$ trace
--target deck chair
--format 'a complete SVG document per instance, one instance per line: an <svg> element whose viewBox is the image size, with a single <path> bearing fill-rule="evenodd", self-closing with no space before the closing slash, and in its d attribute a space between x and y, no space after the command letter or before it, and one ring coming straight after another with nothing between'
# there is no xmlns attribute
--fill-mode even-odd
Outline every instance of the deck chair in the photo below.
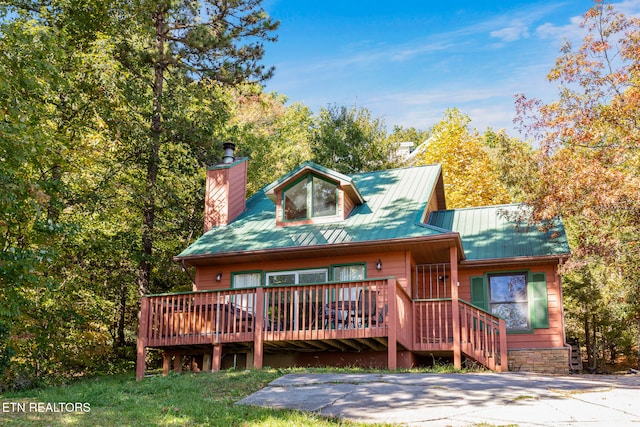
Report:
<svg viewBox="0 0 640 427"><path fill-rule="evenodd" d="M326 329L330 328L335 329L343 329L347 328L350 320L350 315L348 310L341 309L332 307L330 304L324 305L324 328Z"/></svg>
<svg viewBox="0 0 640 427"><path fill-rule="evenodd" d="M360 290L358 299L357 312L356 316L357 320L356 324L359 326L366 327L377 324L378 319L376 315L377 311L377 297L376 292L366 288L361 290Z"/></svg>

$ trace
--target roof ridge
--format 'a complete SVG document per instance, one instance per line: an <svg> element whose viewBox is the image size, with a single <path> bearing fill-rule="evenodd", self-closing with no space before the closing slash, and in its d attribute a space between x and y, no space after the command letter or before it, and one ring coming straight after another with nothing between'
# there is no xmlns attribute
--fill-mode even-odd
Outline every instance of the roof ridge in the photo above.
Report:
<svg viewBox="0 0 640 427"><path fill-rule="evenodd" d="M432 163L434 164L420 165L411 165L407 166L384 169L374 171L360 172L346 175L352 177L357 176L361 176L371 174L376 174L393 171L412 169L416 169L428 167L437 167L442 168L442 163Z"/></svg>
<svg viewBox="0 0 640 427"><path fill-rule="evenodd" d="M513 203L494 205L489 205L473 207L459 208L454 208L442 210L436 210L432 212L435 212L460 211L469 210L491 209L500 208L511 207L528 206L523 202L519 203Z"/></svg>

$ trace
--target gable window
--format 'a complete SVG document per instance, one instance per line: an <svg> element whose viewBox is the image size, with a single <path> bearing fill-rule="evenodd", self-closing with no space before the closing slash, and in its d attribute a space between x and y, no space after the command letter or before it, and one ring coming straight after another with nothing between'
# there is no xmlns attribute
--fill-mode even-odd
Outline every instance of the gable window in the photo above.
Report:
<svg viewBox="0 0 640 427"><path fill-rule="evenodd" d="M304 178L285 190L283 197L284 220L299 220L320 217L333 216L337 215L338 188L336 184L325 180L311 174Z"/></svg>
<svg viewBox="0 0 640 427"><path fill-rule="evenodd" d="M489 311L505 319L507 329L513 331L530 329L530 312L528 299L527 278L527 273L511 273L503 274L489 275Z"/></svg>

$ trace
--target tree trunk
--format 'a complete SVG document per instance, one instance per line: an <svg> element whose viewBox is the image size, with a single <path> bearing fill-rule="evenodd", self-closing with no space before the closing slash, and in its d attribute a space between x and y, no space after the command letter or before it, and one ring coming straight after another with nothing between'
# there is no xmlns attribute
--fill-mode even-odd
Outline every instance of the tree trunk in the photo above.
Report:
<svg viewBox="0 0 640 427"><path fill-rule="evenodd" d="M587 355L587 366L590 368L592 365L593 359L593 355L592 351L593 349L591 343L591 337L589 323L589 319L588 312L585 312L583 319L584 330L585 340L585 344Z"/></svg>
<svg viewBox="0 0 640 427"><path fill-rule="evenodd" d="M162 134L162 116L164 72L166 68L165 55L165 48L166 26L165 20L167 11L160 6L154 15L155 25L157 58L154 64L153 109L150 132L150 149L148 156L146 185L147 184L145 201L143 209L142 244L143 251L139 267L138 290L140 296L147 294L149 290L151 267L151 259L153 251L153 239L155 216L155 204L157 177L159 162L159 152Z"/></svg>
<svg viewBox="0 0 640 427"><path fill-rule="evenodd" d="M121 286L120 294L118 319L117 332L116 346L120 348L124 347L126 345L125 332L126 309L127 291L127 285L123 283Z"/></svg>
<svg viewBox="0 0 640 427"><path fill-rule="evenodd" d="M597 340L597 329L596 316L595 314L591 317L593 317L592 326L592 330L593 338L592 343L593 351L592 349L593 355L593 363L592 368L594 372L597 370L597 344L596 346Z"/></svg>
<svg viewBox="0 0 640 427"><path fill-rule="evenodd" d="M637 343L638 353L638 365L637 367L639 371L640 369L640 316L637 317L638 326L637 324L638 332L638 339Z"/></svg>

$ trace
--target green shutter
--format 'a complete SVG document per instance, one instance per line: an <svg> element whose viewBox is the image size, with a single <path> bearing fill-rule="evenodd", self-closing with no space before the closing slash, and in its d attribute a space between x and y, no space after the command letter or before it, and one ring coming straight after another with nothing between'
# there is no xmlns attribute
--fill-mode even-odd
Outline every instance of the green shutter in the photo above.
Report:
<svg viewBox="0 0 640 427"><path fill-rule="evenodd" d="M471 302L472 304L485 310L488 310L488 303L487 288L485 282L484 277L481 276L477 277L471 277Z"/></svg>
<svg viewBox="0 0 640 427"><path fill-rule="evenodd" d="M532 273L530 285L532 292L533 303L532 314L532 328L549 328L548 297L547 292L546 273Z"/></svg>

